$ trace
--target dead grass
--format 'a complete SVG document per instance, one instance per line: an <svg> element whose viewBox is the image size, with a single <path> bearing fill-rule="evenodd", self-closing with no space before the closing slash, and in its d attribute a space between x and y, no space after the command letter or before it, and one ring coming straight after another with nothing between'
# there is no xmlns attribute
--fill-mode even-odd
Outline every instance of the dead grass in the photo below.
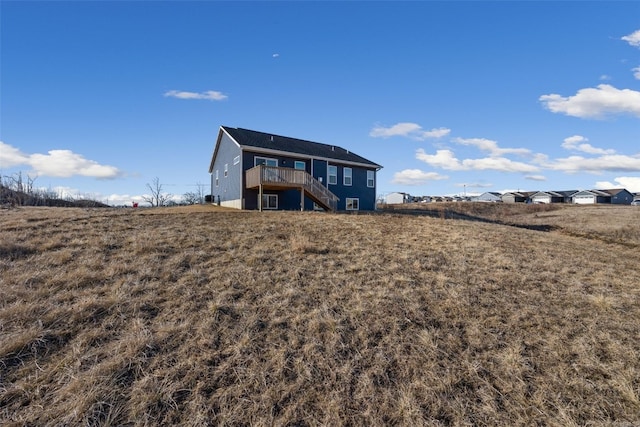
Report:
<svg viewBox="0 0 640 427"><path fill-rule="evenodd" d="M619 205L528 204L518 203L494 203L470 202L462 203L417 203L387 206L385 210L392 213L407 213L422 214L443 218L472 220L480 220L502 224L546 230L555 230L566 234L609 243L615 243L640 248L640 228L636 226L640 221L640 210L637 206Z"/></svg>
<svg viewBox="0 0 640 427"><path fill-rule="evenodd" d="M203 207L199 209L131 210L22 209L0 212L0 419L2 425L279 425L637 425L640 421L640 287L637 268L640 258L638 248L593 237L613 230L582 210L510 213L511 222L555 224L554 218L569 217L586 233L540 232L505 225L424 216L390 215L337 215L285 212L237 212ZM637 228L636 211L607 211L616 227Z"/></svg>

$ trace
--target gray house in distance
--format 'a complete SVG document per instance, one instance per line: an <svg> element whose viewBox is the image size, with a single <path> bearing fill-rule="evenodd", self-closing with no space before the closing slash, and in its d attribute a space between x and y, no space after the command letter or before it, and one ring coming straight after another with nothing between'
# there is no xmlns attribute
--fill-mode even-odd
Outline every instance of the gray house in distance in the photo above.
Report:
<svg viewBox="0 0 640 427"><path fill-rule="evenodd" d="M241 209L315 210L342 211L375 210L376 201L376 173L381 166L341 147L245 129L221 126L209 167L211 178L211 198L213 203Z"/></svg>
<svg viewBox="0 0 640 427"><path fill-rule="evenodd" d="M519 191L517 192L510 192L502 194L502 201L505 203L526 203L530 202L530 196L536 193L531 191L527 192Z"/></svg>
<svg viewBox="0 0 640 427"><path fill-rule="evenodd" d="M496 192L485 192L478 196L475 200L475 201L484 202L502 202L502 196L500 193Z"/></svg>
<svg viewBox="0 0 640 427"><path fill-rule="evenodd" d="M623 188L624 189L609 189L599 190L611 196L610 204L630 204L634 199L634 194Z"/></svg>

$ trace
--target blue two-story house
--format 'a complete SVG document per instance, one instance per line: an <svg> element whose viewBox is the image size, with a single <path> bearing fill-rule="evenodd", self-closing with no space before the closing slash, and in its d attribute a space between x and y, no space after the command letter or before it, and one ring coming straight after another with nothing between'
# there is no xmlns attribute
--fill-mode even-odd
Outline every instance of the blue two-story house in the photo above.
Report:
<svg viewBox="0 0 640 427"><path fill-rule="evenodd" d="M240 209L258 209L347 211L374 210L376 202L376 173L381 166L341 147L239 128L221 126L209 168L211 176L211 198L213 203Z"/></svg>

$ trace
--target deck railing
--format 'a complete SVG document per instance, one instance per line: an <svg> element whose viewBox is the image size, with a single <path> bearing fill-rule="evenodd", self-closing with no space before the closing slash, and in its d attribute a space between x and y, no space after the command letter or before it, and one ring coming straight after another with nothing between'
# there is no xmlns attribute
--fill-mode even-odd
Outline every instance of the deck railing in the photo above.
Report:
<svg viewBox="0 0 640 427"><path fill-rule="evenodd" d="M260 185L272 187L283 187L303 188L310 197L327 209L335 212L337 205L338 197L330 191L311 175L305 171L291 168L277 167L263 165L259 165L246 171L246 188L258 188Z"/></svg>

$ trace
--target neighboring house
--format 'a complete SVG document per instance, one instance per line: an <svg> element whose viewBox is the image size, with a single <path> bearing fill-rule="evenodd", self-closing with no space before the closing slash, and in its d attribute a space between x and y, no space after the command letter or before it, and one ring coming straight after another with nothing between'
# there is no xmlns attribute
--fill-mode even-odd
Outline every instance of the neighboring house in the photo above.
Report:
<svg viewBox="0 0 640 427"><path fill-rule="evenodd" d="M579 191L575 190L569 190L567 191L542 191L534 193L530 197L532 203L571 203L573 195Z"/></svg>
<svg viewBox="0 0 640 427"><path fill-rule="evenodd" d="M209 167L211 178L211 199L213 203L240 209L259 209L302 210L322 209L331 211L358 210L375 210L377 173L381 166L341 147L239 128L221 126Z"/></svg>
<svg viewBox="0 0 640 427"><path fill-rule="evenodd" d="M528 203L531 201L530 196L537 192L525 192L519 191L517 192L509 192L502 195L502 201L505 203Z"/></svg>
<svg viewBox="0 0 640 427"><path fill-rule="evenodd" d="M607 204L611 203L611 195L602 191L598 190L584 190L576 193L572 196L572 202L575 204Z"/></svg>
<svg viewBox="0 0 640 427"><path fill-rule="evenodd" d="M545 204L554 203L561 203L564 201L564 197L560 194L552 191L541 191L533 194L531 198L532 203L547 203Z"/></svg>
<svg viewBox="0 0 640 427"><path fill-rule="evenodd" d="M569 190L565 191L556 191L554 192L560 194L563 198L562 203L572 203L572 198L574 194L578 192L578 190Z"/></svg>
<svg viewBox="0 0 640 427"><path fill-rule="evenodd" d="M634 199L634 194L625 189L607 189L599 191L606 193L611 196L610 203L615 204L624 204L629 205Z"/></svg>
<svg viewBox="0 0 640 427"><path fill-rule="evenodd" d="M479 195L476 199L476 201L483 202L502 202L502 197L501 193L495 192L486 192Z"/></svg>
<svg viewBox="0 0 640 427"><path fill-rule="evenodd" d="M393 192L388 194L387 195L385 199L385 200L387 204L399 204L408 203L412 201L412 197L409 194L401 192Z"/></svg>

